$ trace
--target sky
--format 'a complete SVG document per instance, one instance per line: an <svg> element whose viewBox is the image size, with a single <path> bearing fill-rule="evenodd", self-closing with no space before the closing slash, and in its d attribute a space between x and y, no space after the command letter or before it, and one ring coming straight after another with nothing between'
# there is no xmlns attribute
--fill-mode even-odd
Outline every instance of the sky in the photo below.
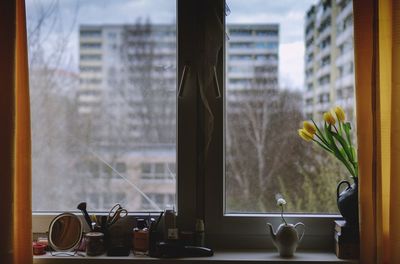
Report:
<svg viewBox="0 0 400 264"><path fill-rule="evenodd" d="M134 23L138 17L149 17L153 23L174 23L176 19L176 0L170 0L42 0L26 0L28 24L28 32L33 32L41 16L48 17L43 21L42 34L48 49L56 48L59 43L60 36L67 36L69 40L67 44L69 55L65 60L65 66L77 71L78 39L78 24L111 24ZM304 74L304 25L305 13L316 0L226 0L231 12L226 19L227 23L280 23L279 68L279 79L281 86L293 89L299 89L303 88Z"/></svg>

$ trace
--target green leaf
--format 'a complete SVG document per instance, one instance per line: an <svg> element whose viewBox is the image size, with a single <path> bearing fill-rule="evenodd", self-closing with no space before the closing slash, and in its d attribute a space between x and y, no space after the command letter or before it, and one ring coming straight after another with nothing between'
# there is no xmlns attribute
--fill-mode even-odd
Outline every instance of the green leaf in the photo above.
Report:
<svg viewBox="0 0 400 264"><path fill-rule="evenodd" d="M321 138L322 143L326 144L324 145L328 145L327 142L327 141L324 135L316 124L312 118L311 120L316 128L318 130L316 131L317 135Z"/></svg>
<svg viewBox="0 0 400 264"><path fill-rule="evenodd" d="M321 143L316 140L314 140L317 144L327 151L333 154L334 154L334 151L330 149L326 146L325 146Z"/></svg>
<svg viewBox="0 0 400 264"><path fill-rule="evenodd" d="M332 132L332 134L336 140L340 143L344 150L345 154L348 158L351 163L353 161L353 157L352 154L351 149L348 145L346 141L341 136L334 132Z"/></svg>
<svg viewBox="0 0 400 264"><path fill-rule="evenodd" d="M350 129L351 131L351 123L348 122L344 124L344 129L346 133L347 141L349 145L350 151L351 149L352 160L353 162L356 161L356 153L353 147L352 143L351 134Z"/></svg>
<svg viewBox="0 0 400 264"><path fill-rule="evenodd" d="M325 129L327 132L327 137L328 139L331 143L331 147L334 152L335 156L344 164L352 176L355 176L354 168L353 170L351 163L350 165L349 162L345 157L340 151L337 146L333 136L335 133L336 135L338 134L334 132L329 129L329 127L325 127Z"/></svg>

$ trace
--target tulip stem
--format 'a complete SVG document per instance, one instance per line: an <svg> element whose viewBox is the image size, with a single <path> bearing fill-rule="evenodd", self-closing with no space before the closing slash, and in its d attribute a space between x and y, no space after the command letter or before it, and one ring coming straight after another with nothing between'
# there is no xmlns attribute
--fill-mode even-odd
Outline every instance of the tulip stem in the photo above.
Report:
<svg viewBox="0 0 400 264"><path fill-rule="evenodd" d="M333 125L334 128L337 134L339 134L339 132L335 125Z"/></svg>

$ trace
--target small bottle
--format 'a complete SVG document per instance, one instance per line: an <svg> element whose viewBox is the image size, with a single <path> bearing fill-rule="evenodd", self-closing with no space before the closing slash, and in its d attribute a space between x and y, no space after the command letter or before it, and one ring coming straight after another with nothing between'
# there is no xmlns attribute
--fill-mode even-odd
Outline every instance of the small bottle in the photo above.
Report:
<svg viewBox="0 0 400 264"><path fill-rule="evenodd" d="M204 226L204 222L202 219L198 219L196 220L195 233L195 245L200 247L204 247L205 245L205 234L204 230L205 230Z"/></svg>
<svg viewBox="0 0 400 264"><path fill-rule="evenodd" d="M143 219L137 219L137 225L138 226L133 229L133 251L134 255L147 255L149 251L149 231L145 220Z"/></svg>
<svg viewBox="0 0 400 264"><path fill-rule="evenodd" d="M164 240L177 240L178 238L178 230L176 227L176 213L174 209L170 210L166 210L164 216Z"/></svg>

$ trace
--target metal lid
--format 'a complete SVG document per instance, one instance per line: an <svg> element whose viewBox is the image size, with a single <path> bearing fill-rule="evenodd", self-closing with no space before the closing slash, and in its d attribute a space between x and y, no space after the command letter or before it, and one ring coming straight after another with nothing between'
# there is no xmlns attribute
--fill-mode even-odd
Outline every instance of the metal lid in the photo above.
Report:
<svg viewBox="0 0 400 264"><path fill-rule="evenodd" d="M87 237L91 237L96 238L96 237L100 238L104 236L104 234L100 232L89 232L84 235Z"/></svg>
<svg viewBox="0 0 400 264"><path fill-rule="evenodd" d="M145 220L141 218L138 218L137 221L137 228L142 229L146 228L147 226L147 224Z"/></svg>

